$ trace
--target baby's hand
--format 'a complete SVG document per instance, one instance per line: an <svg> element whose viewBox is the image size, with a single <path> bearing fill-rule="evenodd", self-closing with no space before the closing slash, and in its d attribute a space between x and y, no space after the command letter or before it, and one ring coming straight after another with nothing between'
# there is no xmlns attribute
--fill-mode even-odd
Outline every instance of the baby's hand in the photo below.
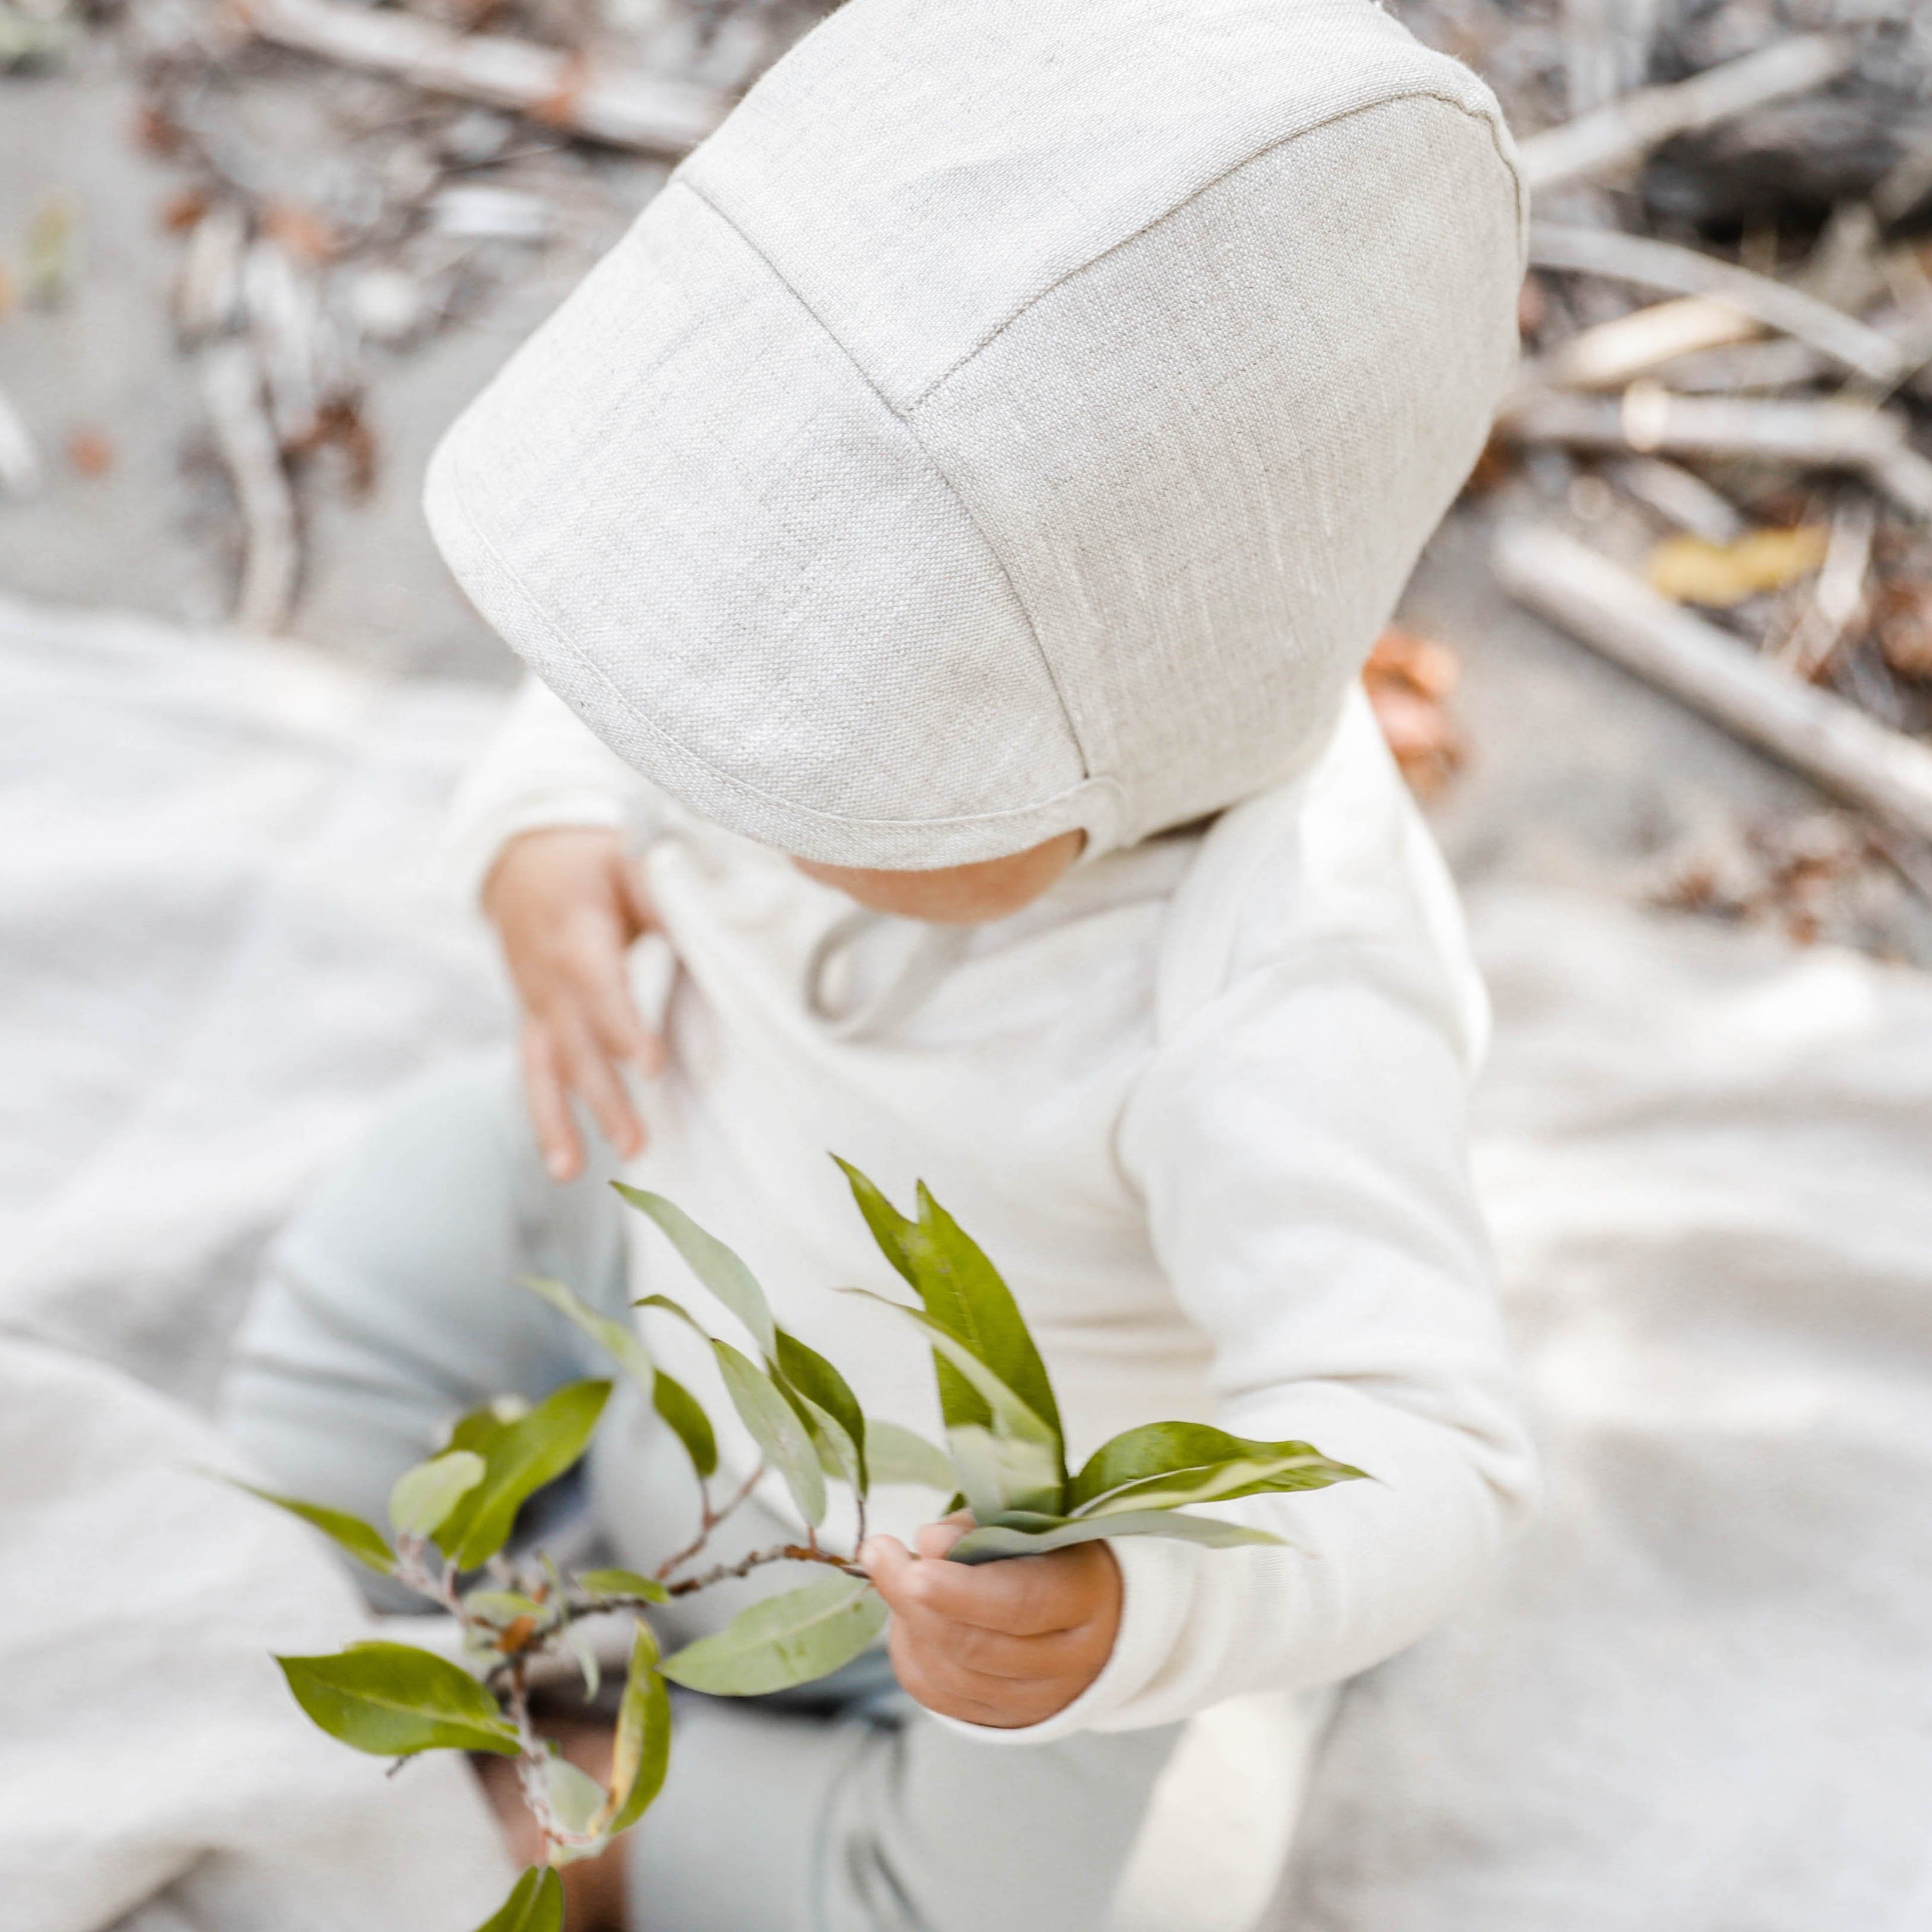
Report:
<svg viewBox="0 0 1932 1932"><path fill-rule="evenodd" d="M1044 1554L970 1566L943 1560L971 1522L958 1515L920 1531L916 1556L891 1536L871 1538L859 1552L874 1584L892 1611L890 1652L898 1683L923 1706L937 1713L986 1726L1016 1728L1040 1723L1069 1705L1097 1678L1111 1654L1121 1614L1122 1587L1118 1563L1104 1540L1091 1542Z"/></svg>
<svg viewBox="0 0 1932 1932"><path fill-rule="evenodd" d="M617 1070L625 1060L653 1073L664 1064L663 1041L646 1028L632 1000L625 968L628 947L655 920L618 832L598 827L542 828L515 837L506 845L484 886L483 907L497 929L524 1014L520 1053L529 1107L550 1174L562 1182L581 1172L584 1154L567 1100L572 1091L584 1102L612 1146L627 1160L642 1150L645 1134Z"/></svg>

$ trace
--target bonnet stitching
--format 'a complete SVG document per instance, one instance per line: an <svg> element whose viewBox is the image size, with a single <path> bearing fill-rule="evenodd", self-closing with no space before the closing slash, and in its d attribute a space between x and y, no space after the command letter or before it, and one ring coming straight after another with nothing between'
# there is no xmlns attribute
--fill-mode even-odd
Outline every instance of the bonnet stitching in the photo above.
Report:
<svg viewBox="0 0 1932 1932"><path fill-rule="evenodd" d="M1092 782L1098 776L1052 658L1042 645L1033 611L1018 587L1006 559L952 478L933 453L908 412L893 405L848 346L725 210L688 179L682 183L743 244L836 350L889 416L901 425L972 528L993 561L1023 618L1034 649L1048 676L1081 760L1083 778Z"/></svg>
<svg viewBox="0 0 1932 1932"><path fill-rule="evenodd" d="M906 421L1034 308L1076 278L1154 232L1174 216L1251 165L1306 136L1367 113L1414 101L1432 100L1484 125L1515 190L1519 256L1526 250L1526 190L1519 165L1504 147L1498 117L1470 107L1449 94L1431 88L1408 90L1342 110L1271 142L1237 161L1136 230L1075 266L1024 302L907 404L902 416Z"/></svg>
<svg viewBox="0 0 1932 1932"><path fill-rule="evenodd" d="M1084 778L1080 783L1025 806L931 819L862 818L820 810L778 796L724 770L694 749L637 705L565 630L474 516L468 503L467 478L460 471L452 474L452 506L461 517L465 532L556 645L603 687L614 706L648 734L700 770L724 788L814 824L899 831L930 831L1024 819L1046 812L1093 785L1117 790L1112 779Z"/></svg>

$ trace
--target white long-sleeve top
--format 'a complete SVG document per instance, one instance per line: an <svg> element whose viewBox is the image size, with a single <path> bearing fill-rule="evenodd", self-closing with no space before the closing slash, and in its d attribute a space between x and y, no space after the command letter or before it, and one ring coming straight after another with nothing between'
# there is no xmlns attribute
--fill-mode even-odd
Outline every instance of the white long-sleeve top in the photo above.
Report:
<svg viewBox="0 0 1932 1932"><path fill-rule="evenodd" d="M1174 1722L1235 1694L1332 1682L1383 1659L1438 1622L1476 1582L1529 1503L1534 1461L1512 1395L1486 1241L1466 1164L1468 1088L1480 1051L1486 1010L1448 875L1358 695L1324 755L1304 776L1195 830L1104 855L1016 916L964 932L865 914L772 852L693 818L636 777L534 682L458 798L455 841L472 881L513 834L547 824L628 826L678 969L665 1010L670 1066L642 1095L650 1142L632 1178L667 1195L746 1256L786 1325L837 1363L869 1412L940 1434L930 1361L910 1328L838 1286L903 1292L867 1233L828 1152L855 1162L904 1205L922 1178L1005 1274L1037 1339L1058 1391L1074 1464L1115 1432L1159 1419L1204 1419L1250 1438L1306 1439L1376 1479L1214 1506L1214 1512L1277 1532L1290 1546L1213 1550L1162 1538L1118 1539L1125 1605L1111 1660L1080 1699L1042 1725L986 1736L1019 1742ZM651 1345L718 1418L727 1474L756 1458L694 1337L652 1314ZM632 1236L638 1292L668 1292L734 1332L642 1216ZM909 1492L882 1492L874 1526L904 1531L920 1519ZM768 1480L760 1501L787 1514L784 1491Z"/></svg>

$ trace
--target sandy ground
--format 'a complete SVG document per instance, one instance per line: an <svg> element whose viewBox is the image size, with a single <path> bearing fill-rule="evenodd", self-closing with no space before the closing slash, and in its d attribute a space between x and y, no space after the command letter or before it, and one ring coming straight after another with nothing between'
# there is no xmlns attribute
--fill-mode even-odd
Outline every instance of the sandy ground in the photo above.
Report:
<svg viewBox="0 0 1932 1932"><path fill-rule="evenodd" d="M0 320L0 381L33 430L48 473L37 497L0 502L0 587L64 602L130 607L200 622L218 620L231 596L238 545L235 511L211 451L194 374L174 344L167 302L181 250L163 215L182 176L137 141L136 87L113 49L94 43L56 74L0 77L0 262L18 279L29 222L50 194L64 197L78 212L82 242L71 296L50 310L16 303ZM1432 546L1404 602L1404 620L1453 644L1467 667L1458 704L1474 755L1437 810L1444 842L1466 880L1528 878L1629 893L1656 855L1711 829L1815 812L1820 802L1808 788L1515 608L1496 589L1484 562L1492 505L1465 506ZM434 554L416 506L424 462L445 423L578 275L588 257L581 236L568 244L515 251L491 300L424 346L374 354L367 416L380 457L374 490L356 503L326 476L304 480L307 567L292 632L322 650L393 671L502 682L513 674L508 655L466 608ZM652 189L650 164L608 163L597 171L613 229ZM290 62L274 148L299 184L303 70ZM103 438L112 456L104 474L85 475L70 452L88 436Z"/></svg>

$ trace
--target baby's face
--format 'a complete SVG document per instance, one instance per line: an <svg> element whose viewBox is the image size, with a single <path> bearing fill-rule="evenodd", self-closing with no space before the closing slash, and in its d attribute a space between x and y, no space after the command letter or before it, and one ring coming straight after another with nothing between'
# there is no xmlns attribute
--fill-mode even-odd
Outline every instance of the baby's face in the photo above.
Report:
<svg viewBox="0 0 1932 1932"><path fill-rule="evenodd" d="M1061 834L1025 850L991 860L926 871L880 870L827 865L795 857L792 862L806 875L844 892L862 906L886 914L938 923L975 925L1016 913L1051 889L1077 858L1084 843L1085 832L1077 830Z"/></svg>

